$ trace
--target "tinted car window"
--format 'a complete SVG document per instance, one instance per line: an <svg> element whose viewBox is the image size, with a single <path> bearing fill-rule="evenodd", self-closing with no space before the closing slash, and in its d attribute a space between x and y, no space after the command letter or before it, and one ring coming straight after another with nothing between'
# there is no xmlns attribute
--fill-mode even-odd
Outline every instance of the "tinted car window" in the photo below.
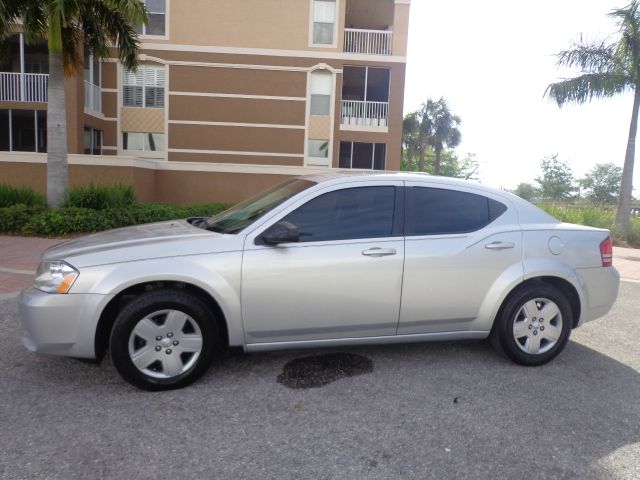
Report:
<svg viewBox="0 0 640 480"><path fill-rule="evenodd" d="M492 222L506 211L506 205L484 196L465 192L444 189L420 187L413 187L408 189L407 206L407 222L406 229L407 235L427 235L465 233L479 230Z"/></svg>
<svg viewBox="0 0 640 480"><path fill-rule="evenodd" d="M391 236L393 229L393 222L395 198L395 187L389 186L361 187L338 190L321 195L309 201L287 216L284 220L297 226L300 237L300 242L307 242L380 237Z"/></svg>

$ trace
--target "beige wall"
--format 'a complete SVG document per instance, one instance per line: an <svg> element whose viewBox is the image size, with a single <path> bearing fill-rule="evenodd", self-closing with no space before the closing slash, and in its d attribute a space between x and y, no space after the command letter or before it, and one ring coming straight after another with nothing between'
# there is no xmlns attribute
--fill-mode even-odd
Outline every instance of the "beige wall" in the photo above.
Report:
<svg viewBox="0 0 640 480"><path fill-rule="evenodd" d="M189 96L170 96L170 104L171 120L180 120L271 124L294 125L304 126L305 102L301 101L295 101L263 99Z"/></svg>
<svg viewBox="0 0 640 480"><path fill-rule="evenodd" d="M392 0L336 0L338 4L336 46L318 47L310 45L310 0L191 0L187 9L183 0L171 0L170 6L167 38L142 37L143 42L227 47L290 50L304 50L318 52L343 52L344 27L380 29L393 29L399 37L399 48L394 50L395 55L406 55L406 36L408 29L408 4L397 4Z"/></svg>
<svg viewBox="0 0 640 480"><path fill-rule="evenodd" d="M138 200L142 202L149 202L156 201L155 192L155 171L140 168L112 166L69 165L69 183L71 187L91 184L102 185L109 185L117 183L121 183L134 186ZM46 195L46 163L13 163L1 162L0 167L0 183L31 188Z"/></svg>
<svg viewBox="0 0 640 480"><path fill-rule="evenodd" d="M277 184L293 177L285 175L257 174L222 173L169 171L157 171L156 175L157 197L158 201L174 203L204 203L213 202L236 203L245 199Z"/></svg>
<svg viewBox="0 0 640 480"><path fill-rule="evenodd" d="M170 91L255 95L285 96L300 97L306 96L306 72L297 72L228 68L215 68L192 66L172 66L170 70Z"/></svg>
<svg viewBox="0 0 640 480"><path fill-rule="evenodd" d="M171 124L169 130L169 149L178 149L217 150L247 152L261 152L295 154L302 154L304 150L304 130L225 126L195 125Z"/></svg>
<svg viewBox="0 0 640 480"><path fill-rule="evenodd" d="M251 155L241 155L223 154L199 153L169 152L168 157L169 161L222 163L235 164L270 165L295 166L303 166L303 156L292 157Z"/></svg>
<svg viewBox="0 0 640 480"><path fill-rule="evenodd" d="M189 0L189 8L185 8L182 0L172 0L171 5L169 35L171 43L195 45L210 45L247 48L265 48L291 50L309 50L310 7L309 0L233 0ZM340 10L344 11L344 0L339 0ZM331 48L321 48L320 50L339 50Z"/></svg>

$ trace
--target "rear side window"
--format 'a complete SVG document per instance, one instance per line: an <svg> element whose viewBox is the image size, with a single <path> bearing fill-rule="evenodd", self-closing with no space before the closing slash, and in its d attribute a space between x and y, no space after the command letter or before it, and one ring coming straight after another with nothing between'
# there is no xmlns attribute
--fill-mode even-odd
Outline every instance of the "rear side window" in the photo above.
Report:
<svg viewBox="0 0 640 480"><path fill-rule="evenodd" d="M300 242L307 242L384 237L392 235L393 229L395 198L395 186L374 186L342 189L321 195L309 201L283 219L297 226L300 237Z"/></svg>
<svg viewBox="0 0 640 480"><path fill-rule="evenodd" d="M409 187L407 191L407 208L406 235L429 235L466 233L478 230L488 225L505 212L507 208L504 204L484 196L465 192L445 189L422 187Z"/></svg>

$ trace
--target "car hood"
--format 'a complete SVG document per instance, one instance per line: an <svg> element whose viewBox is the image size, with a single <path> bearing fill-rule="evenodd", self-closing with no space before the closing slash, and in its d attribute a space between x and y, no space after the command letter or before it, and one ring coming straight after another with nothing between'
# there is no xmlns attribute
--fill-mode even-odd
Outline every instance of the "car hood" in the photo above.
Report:
<svg viewBox="0 0 640 480"><path fill-rule="evenodd" d="M64 260L76 267L89 266L147 259L231 251L241 249L241 241L237 235L225 235L194 227L185 220L171 221L133 226L102 232L71 240L51 247L42 256L42 260Z"/></svg>

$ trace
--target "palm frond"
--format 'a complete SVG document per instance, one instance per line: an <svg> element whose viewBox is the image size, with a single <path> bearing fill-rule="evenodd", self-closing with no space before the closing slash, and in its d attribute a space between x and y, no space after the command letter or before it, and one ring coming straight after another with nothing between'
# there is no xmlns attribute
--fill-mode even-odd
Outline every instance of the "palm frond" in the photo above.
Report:
<svg viewBox="0 0 640 480"><path fill-rule="evenodd" d="M604 41L584 43L581 37L579 42L574 43L570 49L561 51L556 55L557 59L557 64L559 67L578 68L582 71L596 73L605 72L609 72L617 66L619 62L617 60L618 46L615 44L608 44Z"/></svg>
<svg viewBox="0 0 640 480"><path fill-rule="evenodd" d="M107 56L110 44L117 48L119 60L127 69L136 69L138 61L137 56L139 45L138 37L134 28L148 20L146 8L143 3L138 0L80 0L80 16L86 44L92 53L97 57L102 58Z"/></svg>
<svg viewBox="0 0 640 480"><path fill-rule="evenodd" d="M545 91L545 96L556 102L560 108L567 103L575 103L582 104L595 98L605 98L614 96L634 88L634 84L632 79L625 75L601 73L587 73L571 79L565 79L559 82L550 84Z"/></svg>

